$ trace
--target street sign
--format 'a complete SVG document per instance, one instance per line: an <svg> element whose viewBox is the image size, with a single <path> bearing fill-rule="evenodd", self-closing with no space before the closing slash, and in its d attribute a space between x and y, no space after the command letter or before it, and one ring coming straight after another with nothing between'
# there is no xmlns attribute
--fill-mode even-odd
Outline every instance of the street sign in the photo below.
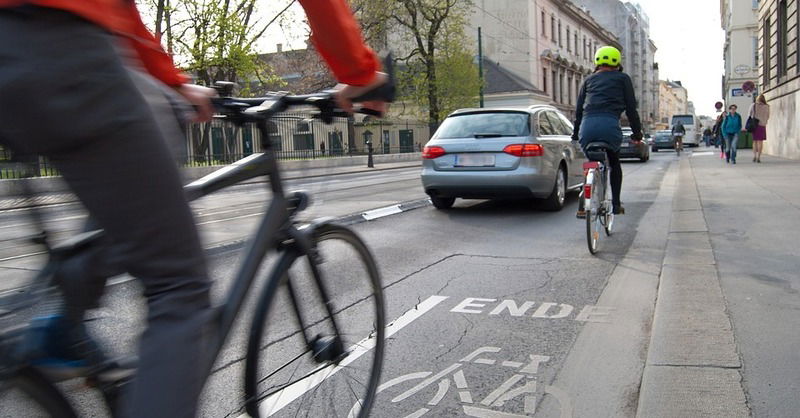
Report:
<svg viewBox="0 0 800 418"><path fill-rule="evenodd" d="M740 88L735 88L731 90L731 95L734 97L740 97L744 96L744 90Z"/></svg>
<svg viewBox="0 0 800 418"><path fill-rule="evenodd" d="M720 101L719 101L715 103L715 107L717 110L721 110L723 107L723 103Z"/></svg>
<svg viewBox="0 0 800 418"><path fill-rule="evenodd" d="M743 75L751 72L751 68L749 65L743 64L739 64L741 65L737 65L734 69L734 72L740 75Z"/></svg>

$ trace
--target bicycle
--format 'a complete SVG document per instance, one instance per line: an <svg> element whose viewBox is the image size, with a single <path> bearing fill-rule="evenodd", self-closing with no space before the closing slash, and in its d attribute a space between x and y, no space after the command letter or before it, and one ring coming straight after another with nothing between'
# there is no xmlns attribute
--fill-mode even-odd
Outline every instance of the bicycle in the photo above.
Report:
<svg viewBox="0 0 800 418"><path fill-rule="evenodd" d="M585 179L581 199L585 213L587 244L591 254L596 254L598 250L601 229L605 231L606 236L611 236L614 222L614 216L608 180L608 159L607 152L611 147L603 142L591 142L585 148L585 153L588 160L584 165Z"/></svg>
<svg viewBox="0 0 800 418"><path fill-rule="evenodd" d="M273 196L256 231L247 242L240 265L223 304L215 308L212 323L216 330L212 343L213 352L207 370L219 355L250 290L259 290L254 286L268 252L276 249L277 259L266 279L258 282L261 287L250 324L245 357L243 409L252 417L269 416L278 412L294 414L304 409L317 416L342 416L336 411L348 411L356 400L361 404L359 418L369 414L380 377L385 345L385 306L379 271L374 258L363 240L350 229L324 219L300 226L293 218L308 205L311 198L304 192L285 193L270 134L270 121L275 115L292 107L309 106L317 110L314 116L329 124L335 116L350 116L336 107L331 92L305 95L272 94L263 98L231 98L233 83L216 84L220 97L213 100L218 116L239 126L253 122L261 133L263 153L254 154L185 186L187 198L193 200L256 177L266 176ZM24 356L30 327L17 326L0 332L0 406L12 416L38 416L77 417L67 398L49 378ZM56 247L47 246L46 232L36 236L36 242L45 245L50 259L29 287L0 301L0 319L10 319L31 311L58 290L53 280L65 260L100 243L105 235L99 230L84 233ZM98 388L112 412L124 382L100 382L88 375L87 383ZM395 91L390 58L386 59L391 81L355 100L393 100ZM357 295L358 280L362 280L366 293ZM352 378L351 370L365 372L361 379ZM358 360L362 366L359 370L347 367ZM318 409L332 407L333 414ZM377 115L363 108L362 113ZM371 353L371 359L360 359ZM296 262L305 257L305 263Z"/></svg>
<svg viewBox="0 0 800 418"><path fill-rule="evenodd" d="M674 146L677 156L680 156L681 152L683 149L682 136L675 136L674 139Z"/></svg>

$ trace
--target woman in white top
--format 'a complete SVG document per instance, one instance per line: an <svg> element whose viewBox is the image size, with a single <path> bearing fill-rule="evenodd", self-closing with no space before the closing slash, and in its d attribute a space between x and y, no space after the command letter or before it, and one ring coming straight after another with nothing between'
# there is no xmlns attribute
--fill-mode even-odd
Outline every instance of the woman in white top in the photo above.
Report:
<svg viewBox="0 0 800 418"><path fill-rule="evenodd" d="M758 123L753 134L753 162L761 163L760 159L763 149L763 143L766 139L766 125L769 118L769 107L763 94L760 94L757 98L756 102L751 106L749 115L757 119Z"/></svg>

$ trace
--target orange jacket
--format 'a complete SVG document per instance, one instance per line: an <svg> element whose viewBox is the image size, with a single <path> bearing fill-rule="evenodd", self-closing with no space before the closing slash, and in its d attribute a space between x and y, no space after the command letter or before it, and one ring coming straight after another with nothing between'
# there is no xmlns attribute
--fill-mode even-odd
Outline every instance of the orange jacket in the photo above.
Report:
<svg viewBox="0 0 800 418"><path fill-rule="evenodd" d="M305 9L312 29L312 41L321 55L326 61L339 81L346 84L363 85L370 82L379 66L376 56L363 42L359 28L345 0L301 0L300 2ZM0 8L20 6L26 4L64 10L80 16L130 40L145 67L151 74L169 85L176 86L184 83L189 79L175 67L171 58L163 49L157 39L144 25L133 0L0 0Z"/></svg>

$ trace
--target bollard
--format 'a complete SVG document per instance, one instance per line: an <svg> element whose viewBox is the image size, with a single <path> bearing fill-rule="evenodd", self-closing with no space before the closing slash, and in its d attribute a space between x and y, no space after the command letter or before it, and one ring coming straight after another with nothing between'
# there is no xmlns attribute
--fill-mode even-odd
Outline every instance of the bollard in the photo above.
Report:
<svg viewBox="0 0 800 418"><path fill-rule="evenodd" d="M373 148L372 143L371 141L367 141L366 146L367 144L368 156L367 167L372 168L374 168L373 157Z"/></svg>

